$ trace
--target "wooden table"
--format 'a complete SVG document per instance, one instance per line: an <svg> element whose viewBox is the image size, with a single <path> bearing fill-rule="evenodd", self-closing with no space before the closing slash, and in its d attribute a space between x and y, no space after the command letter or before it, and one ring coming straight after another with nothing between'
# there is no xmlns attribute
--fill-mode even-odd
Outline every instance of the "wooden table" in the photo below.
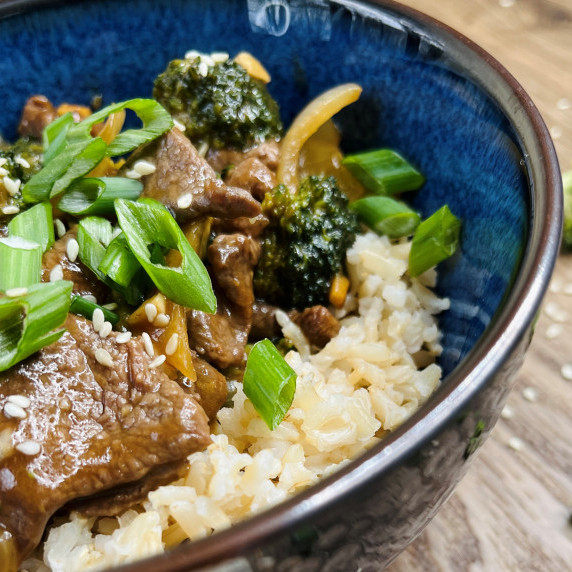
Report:
<svg viewBox="0 0 572 572"><path fill-rule="evenodd" d="M455 493L418 539L389 568L390 572L472 571L564 572L572 568L572 381L565 380L561 372L562 365L572 364L572 255L561 254L531 347L508 401L508 408ZM572 0L402 0L404 4L429 14L463 33L492 54L517 78L536 104L552 134L562 169L572 169Z"/></svg>

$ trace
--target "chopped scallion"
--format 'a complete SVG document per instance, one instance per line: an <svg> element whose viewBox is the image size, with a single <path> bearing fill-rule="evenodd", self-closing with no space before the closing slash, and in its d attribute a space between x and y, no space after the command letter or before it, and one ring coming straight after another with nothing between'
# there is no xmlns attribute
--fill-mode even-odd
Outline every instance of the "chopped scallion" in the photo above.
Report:
<svg viewBox="0 0 572 572"><path fill-rule="evenodd" d="M403 203L390 197L380 196L370 196L355 201L350 204L350 207L357 212L360 218L366 225L379 234L388 236L390 238L399 238L412 235L420 222L420 215Z"/></svg>
<svg viewBox="0 0 572 572"><path fill-rule="evenodd" d="M128 304L137 305L141 303L150 287L152 285L145 271L133 253L130 249L123 233L121 233L110 243L102 260L99 265L99 270L112 282L111 286L120 292L124 297Z"/></svg>
<svg viewBox="0 0 572 572"><path fill-rule="evenodd" d="M390 195L406 191L417 190L422 186L425 180L422 174L400 155L391 149L381 149L373 151L347 156L341 161L350 171L368 190L381 195Z"/></svg>
<svg viewBox="0 0 572 572"><path fill-rule="evenodd" d="M419 225L413 238L409 258L409 274L413 277L418 276L453 254L457 248L459 240L461 225L460 219L453 215L448 206L446 204Z"/></svg>
<svg viewBox="0 0 572 572"><path fill-rule="evenodd" d="M124 109L132 110L141 120L144 125L139 129L129 129L119 134L115 138L108 146L106 155L111 156L118 156L132 151L141 145L153 140L173 127L173 121L171 115L156 101L152 99L132 99L123 102L110 105L91 115L79 123L74 125L69 129L67 137L69 142L82 141L91 137L91 130L93 126L104 121L110 115Z"/></svg>
<svg viewBox="0 0 572 572"><path fill-rule="evenodd" d="M57 341L63 333L65 329L58 329L65 321L70 304L70 296L73 284L64 280L51 283L42 283L30 286L25 294L17 297L0 297L0 371L6 370L45 346Z"/></svg>
<svg viewBox="0 0 572 572"><path fill-rule="evenodd" d="M41 281L41 269L43 249L41 245L36 242L30 241L17 236L10 236L0 239L0 291L4 291L15 288L28 287Z"/></svg>
<svg viewBox="0 0 572 572"><path fill-rule="evenodd" d="M105 219L98 217L88 217L81 220L78 226L77 238L79 246L79 258L87 267L91 269L100 280L105 281L105 275L99 270L99 266L105 255L108 246L113 238L113 228L110 222Z"/></svg>
<svg viewBox="0 0 572 572"><path fill-rule="evenodd" d="M72 299L69 311L74 314L86 317L90 320L92 320L94 311L99 308L103 313L106 321L108 321L114 326L119 320L119 316L115 313L91 301L77 295L72 297Z"/></svg>
<svg viewBox="0 0 572 572"><path fill-rule="evenodd" d="M252 403L256 410L271 430L275 429L282 421L292 403L296 387L296 374L269 339L265 339L256 343L252 348L249 354L243 380L243 390Z"/></svg>
<svg viewBox="0 0 572 572"><path fill-rule="evenodd" d="M12 219L8 225L8 232L9 236L17 236L40 244L42 248L42 252L45 252L55 241L52 212L52 205L47 201L36 205L20 213Z"/></svg>
<svg viewBox="0 0 572 572"><path fill-rule="evenodd" d="M75 181L59 201L58 206L62 211L78 216L95 215L103 215L114 214L114 202L115 198L137 199L142 192L143 186L140 181L122 177L103 177L99 178L82 178Z"/></svg>
<svg viewBox="0 0 572 572"><path fill-rule="evenodd" d="M72 182L91 171L104 157L107 146L101 138L84 140L69 144L46 165L34 175L30 179L24 186L22 190L22 196L26 202L36 202L45 200L58 195L67 189Z"/></svg>
<svg viewBox="0 0 572 572"><path fill-rule="evenodd" d="M57 155L63 150L66 144L66 136L70 126L74 123L73 116L70 112L68 112L47 125L43 131L44 165L46 165Z"/></svg>
<svg viewBox="0 0 572 572"><path fill-rule="evenodd" d="M210 313L216 312L216 298L213 291L209 274L173 217L161 203L148 199L135 202L117 198L115 202L115 209L119 223L131 250L159 290L175 303ZM154 245L179 251L182 257L181 265L177 267L168 267L162 264L151 262L151 249Z"/></svg>

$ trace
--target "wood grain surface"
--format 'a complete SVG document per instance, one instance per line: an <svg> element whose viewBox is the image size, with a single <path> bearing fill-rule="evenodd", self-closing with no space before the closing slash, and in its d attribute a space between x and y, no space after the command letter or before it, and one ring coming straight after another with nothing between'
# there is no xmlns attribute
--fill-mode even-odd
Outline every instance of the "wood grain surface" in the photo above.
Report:
<svg viewBox="0 0 572 572"><path fill-rule="evenodd" d="M474 462L468 474L443 508L421 535L389 568L389 572L482 571L564 572L572 570L572 382L563 377L561 368L568 363L572 369L572 255L561 254L530 350L509 399L504 418L500 420ZM402 3L435 17L475 41L502 63L523 86L537 106L551 132L563 171L572 168L572 0L403 0Z"/></svg>

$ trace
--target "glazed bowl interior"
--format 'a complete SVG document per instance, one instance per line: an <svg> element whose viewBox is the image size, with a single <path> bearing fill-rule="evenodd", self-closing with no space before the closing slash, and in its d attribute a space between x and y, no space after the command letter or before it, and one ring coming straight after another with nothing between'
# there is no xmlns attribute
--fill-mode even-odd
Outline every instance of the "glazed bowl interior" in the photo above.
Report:
<svg viewBox="0 0 572 572"><path fill-rule="evenodd" d="M0 10L0 72L3 96L0 133L9 140L15 137L20 110L29 95L40 92L53 101L89 104L93 97L101 94L104 104L135 97L150 97L154 78L172 58L182 57L187 50L237 52L247 50L260 59L273 78L269 89L279 103L286 126L303 105L328 88L346 82L357 82L364 88L361 99L337 117L345 151L390 147L399 151L417 165L428 179L423 189L410 197L415 207L427 216L446 203L462 221L461 250L439 268L438 294L451 298L451 308L440 317L444 350L440 360L446 378L440 392L384 446L378 447L367 456L374 475L397 463L406 450L412 450L448 419L458 415L467 399L485 383L490 372L499 367L530 324L548 280L557 250L559 231L558 166L544 126L526 95L504 70L479 49L441 25L390 2L285 2L202 0L132 0L120 2L102 1L69 3L9 2ZM274 530L288 522L284 510L299 515L340 492L335 476L303 495L304 507L295 499L274 510ZM346 478L363 479L359 460L340 472ZM412 429L424 422L424 432ZM552 184L551 196L542 196Z"/></svg>

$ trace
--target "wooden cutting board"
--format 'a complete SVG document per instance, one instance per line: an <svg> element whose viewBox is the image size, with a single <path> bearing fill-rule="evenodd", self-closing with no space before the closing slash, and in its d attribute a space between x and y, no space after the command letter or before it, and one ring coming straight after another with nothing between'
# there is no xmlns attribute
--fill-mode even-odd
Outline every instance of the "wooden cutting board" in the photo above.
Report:
<svg viewBox="0 0 572 572"><path fill-rule="evenodd" d="M482 571L557 572L572 571L572 381L563 378L561 370L567 363L572 370L572 253L560 256L530 350L508 401L508 408L454 494L422 534L389 568L390 572ZM523 86L537 106L551 132L563 171L572 168L572 0L403 0L402 3L432 16L461 32L488 51L506 67Z"/></svg>

